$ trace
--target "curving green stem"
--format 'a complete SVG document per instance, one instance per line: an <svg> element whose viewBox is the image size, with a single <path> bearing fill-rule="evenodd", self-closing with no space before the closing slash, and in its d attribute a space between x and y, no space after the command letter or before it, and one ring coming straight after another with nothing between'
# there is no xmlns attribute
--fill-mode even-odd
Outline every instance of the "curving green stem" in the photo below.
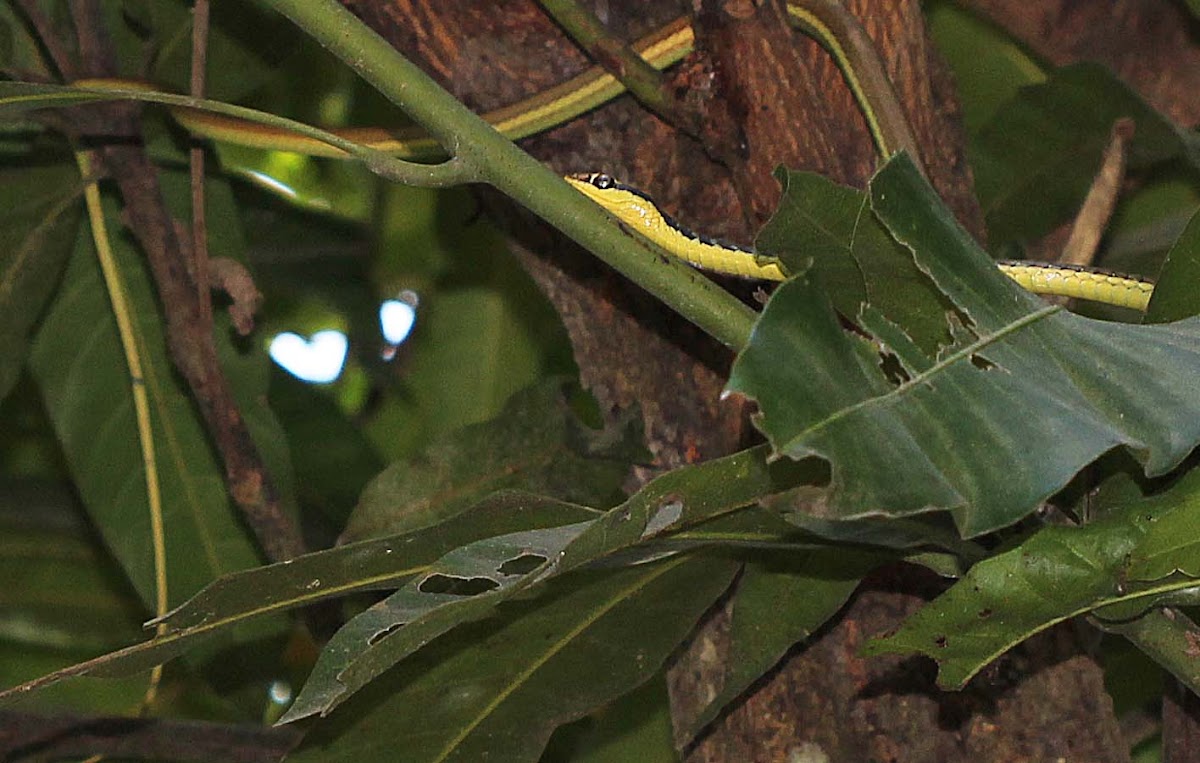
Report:
<svg viewBox="0 0 1200 763"><path fill-rule="evenodd" d="M664 302L718 340L738 351L747 343L756 316L753 311L687 265L659 255L648 245L629 236L611 223L603 210L570 188L565 181L518 148L440 87L437 83L334 0L263 0L267 5L284 14L422 126L475 175L523 205Z"/></svg>

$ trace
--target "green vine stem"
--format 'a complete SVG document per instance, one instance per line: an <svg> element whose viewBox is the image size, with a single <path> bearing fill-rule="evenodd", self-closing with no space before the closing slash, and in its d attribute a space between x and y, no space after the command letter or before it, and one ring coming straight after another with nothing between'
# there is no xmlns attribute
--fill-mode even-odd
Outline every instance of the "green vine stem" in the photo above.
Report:
<svg viewBox="0 0 1200 763"><path fill-rule="evenodd" d="M330 51L439 140L450 155L471 169L467 172L492 185L567 235L728 347L739 350L747 344L756 313L688 266L661 254L650 245L623 232L600 208L570 188L562 179L515 146L457 100L335 0L264 0L265 4L282 13Z"/></svg>
<svg viewBox="0 0 1200 763"><path fill-rule="evenodd" d="M1174 676L1192 692L1200 695L1200 664L1195 657L1200 648L1200 627L1178 609L1173 607L1151 609L1143 615L1130 621L1116 622L1093 617L1091 621L1106 632L1121 635Z"/></svg>

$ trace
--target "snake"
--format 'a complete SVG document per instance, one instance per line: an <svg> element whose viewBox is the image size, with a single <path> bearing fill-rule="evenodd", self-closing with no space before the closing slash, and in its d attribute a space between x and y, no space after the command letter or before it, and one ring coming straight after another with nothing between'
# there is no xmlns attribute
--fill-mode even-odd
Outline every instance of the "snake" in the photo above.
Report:
<svg viewBox="0 0 1200 763"><path fill-rule="evenodd" d="M626 185L603 173L582 173L565 177L568 183L602 207L623 224L674 256L704 270L751 279L774 281L786 280L788 275L778 259L692 232L659 209L648 195L636 188ZM1084 299L1142 311L1146 310L1154 288L1153 282L1143 278L1091 267L1024 261L1003 260L996 263L999 270L1028 291L1042 295Z"/></svg>
<svg viewBox="0 0 1200 763"><path fill-rule="evenodd" d="M902 150L920 167L919 147L877 49L857 20L836 0L787 0L788 19L824 46L838 65L860 109L879 154L886 158ZM661 210L647 194L602 172L568 174L566 182L636 233L678 259L707 271L753 279L781 281L788 275L778 259L692 232ZM513 141L540 133L596 108L625 92L624 84L601 67L595 66L536 95L480 115L500 133ZM1154 290L1153 280L1091 267L1027 261L997 261L998 269L1031 293L1083 299L1144 311ZM315 157L348 158L347 152L316 139L271 126L175 105L168 110L182 127L197 137L250 148L291 152ZM420 130L353 127L330 130L343 138L402 159L431 159L445 154L439 143ZM660 71L680 61L694 49L695 36L688 17L680 17L632 43L631 49ZM145 87L144 83L115 79L86 79L72 84L89 89Z"/></svg>

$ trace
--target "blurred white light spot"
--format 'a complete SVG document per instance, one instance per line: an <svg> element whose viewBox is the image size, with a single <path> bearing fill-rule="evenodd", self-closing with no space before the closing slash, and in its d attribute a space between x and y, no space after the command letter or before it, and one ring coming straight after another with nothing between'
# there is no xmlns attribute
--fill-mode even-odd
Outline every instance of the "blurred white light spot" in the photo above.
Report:
<svg viewBox="0 0 1200 763"><path fill-rule="evenodd" d="M285 705L291 702L293 696L291 686L289 682L282 680L277 680L272 682L268 690L268 694L270 701L278 705Z"/></svg>
<svg viewBox="0 0 1200 763"><path fill-rule="evenodd" d="M348 351L348 340L342 332L335 330L325 330L315 333L308 341L291 331L279 334L272 340L268 352L275 362L301 380L317 383L330 383L340 375Z"/></svg>
<svg viewBox="0 0 1200 763"><path fill-rule="evenodd" d="M410 334L416 320L416 308L419 303L419 298L417 294L409 290L400 292L396 299L387 300L380 305L379 318L384 341L390 345L398 345L404 342Z"/></svg>
<svg viewBox="0 0 1200 763"><path fill-rule="evenodd" d="M298 195L294 189L279 179L268 174L254 170L246 170L242 173L255 184L270 191L290 199L295 199Z"/></svg>

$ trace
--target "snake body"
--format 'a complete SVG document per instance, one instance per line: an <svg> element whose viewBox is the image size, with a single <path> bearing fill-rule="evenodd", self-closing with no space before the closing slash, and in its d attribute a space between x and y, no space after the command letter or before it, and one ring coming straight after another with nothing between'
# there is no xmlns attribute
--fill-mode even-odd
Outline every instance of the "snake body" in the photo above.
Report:
<svg viewBox="0 0 1200 763"><path fill-rule="evenodd" d="M679 258L706 270L748 278L776 281L784 280L787 276L778 260L749 250L723 243L692 232L661 211L648 195L600 172L567 176L566 181L637 233ZM1148 280L1098 269L1017 261L1001 261L996 263L1001 271L1027 290L1038 294L1080 298L1145 311L1154 287Z"/></svg>

